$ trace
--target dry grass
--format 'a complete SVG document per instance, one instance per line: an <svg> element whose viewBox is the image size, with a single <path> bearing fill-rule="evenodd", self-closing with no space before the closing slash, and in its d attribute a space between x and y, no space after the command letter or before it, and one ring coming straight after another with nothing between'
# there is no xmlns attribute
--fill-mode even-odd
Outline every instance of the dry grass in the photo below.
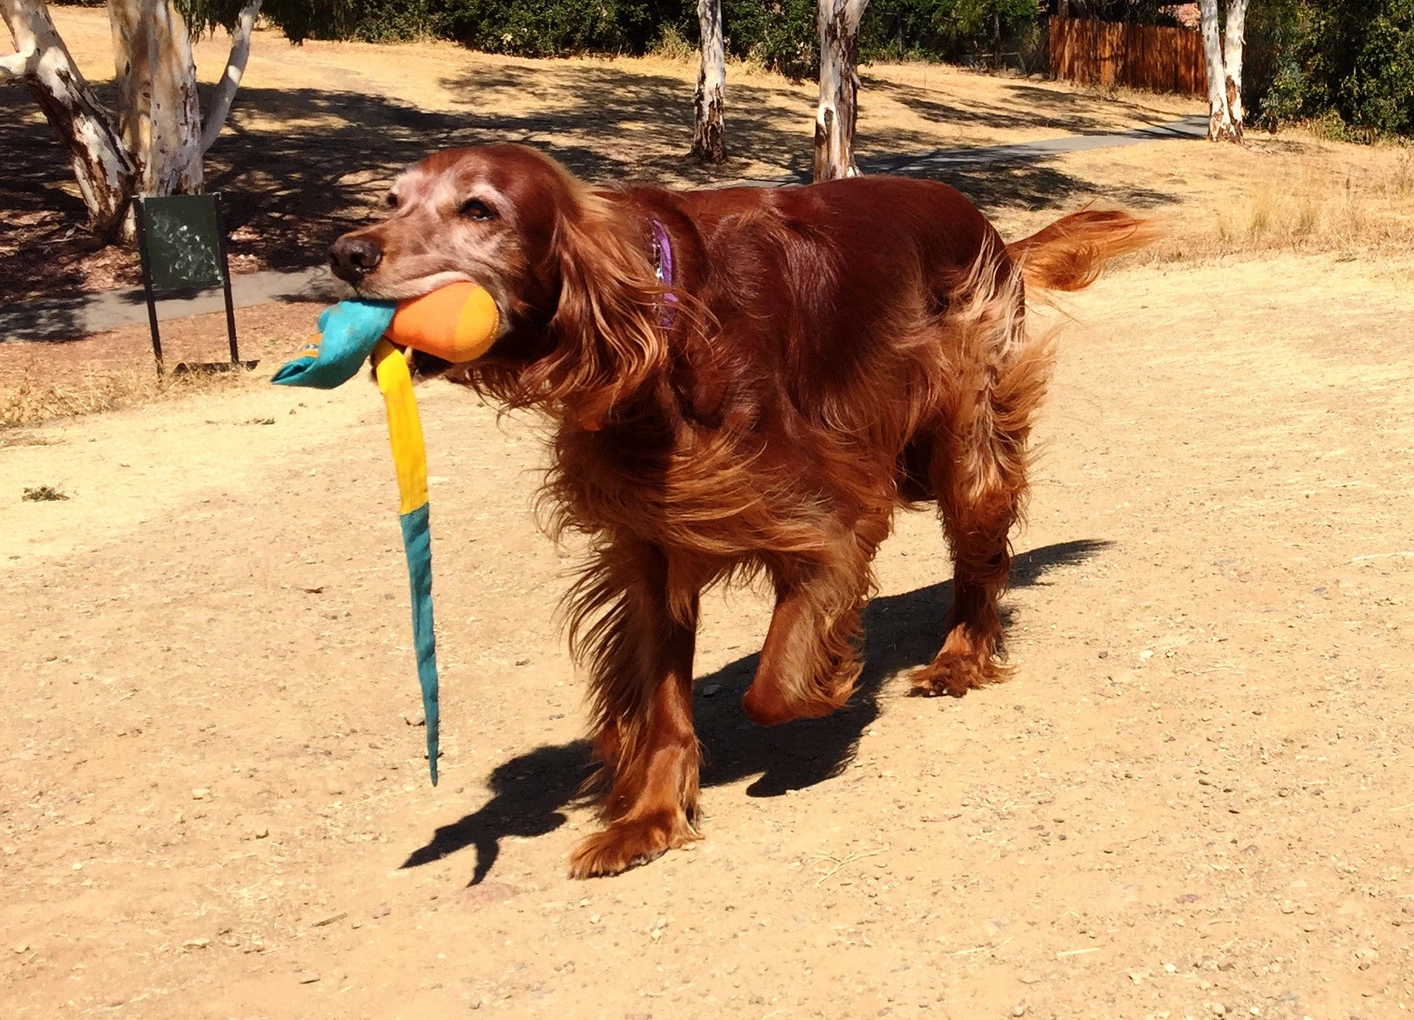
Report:
<svg viewBox="0 0 1414 1020"><path fill-rule="evenodd" d="M1145 258L1165 262L1192 262L1227 256L1335 252L1376 257L1407 253L1414 241L1414 149L1396 144L1362 145L1331 140L1309 130L1294 130L1277 136L1252 135L1246 147L1179 141L1069 154L1054 161L1050 168L1085 183L1071 196L1138 207L1159 221L1166 235ZM1032 229L1055 214L1051 209L1001 213L1008 234Z"/></svg>
<svg viewBox="0 0 1414 1020"><path fill-rule="evenodd" d="M75 341L8 342L0 345L0 446L28 444L8 440L4 430L54 419L131 407L158 400L227 392L245 386L266 385L274 367L295 356L312 334L321 303L275 302L235 310L241 357L259 361L256 371L173 373L159 379L154 370L148 328L145 323L118 328ZM227 352L223 311L164 322L161 330L169 367L184 363L220 363Z"/></svg>
<svg viewBox="0 0 1414 1020"><path fill-rule="evenodd" d="M115 410L170 398L211 393L254 384L257 378L263 383L266 377L242 370L210 374L198 373L158 376L150 369L141 371L98 363L87 367L81 376L57 382L40 380L40 374L31 368L0 389L0 430L28 426L55 419Z"/></svg>
<svg viewBox="0 0 1414 1020"><path fill-rule="evenodd" d="M67 501L70 497L63 491L61 486L45 485L24 488L21 500L27 502L42 502Z"/></svg>
<svg viewBox="0 0 1414 1020"><path fill-rule="evenodd" d="M687 160L696 54L682 39L665 35L655 53L642 59L537 61L473 53L443 42L397 46L312 42L297 50L268 32L259 34L230 131L213 151L212 171L227 192L257 205L233 236L234 259L243 266L275 265L275 248L305 265L327 239L374 208L389 175L405 161L439 145L500 139L522 140L568 160L577 172L594 179L644 178L679 186L712 184L739 177L777 177L808 164L815 89L737 62L728 71L728 165L711 169ZM939 175L978 202L1008 238L1028 233L1060 214L1092 201L1143 210L1165 226L1165 239L1137 259L1187 263L1221 257L1331 251L1391 263L1414 242L1414 151L1390 145L1364 146L1333 140L1317 126L1272 137L1254 133L1244 148L1182 140L1072 153L1018 163L950 167ZM1120 90L1105 92L924 64L866 66L858 138L861 157L1123 130L1202 110L1198 100ZM136 327L58 349L6 350L0 360L0 428L101 411L234 384L236 378L157 379L144 362L145 329ZM302 342L315 311L274 307L239 312L242 347L268 360L285 360ZM54 13L80 64L100 78L111 73L111 38L104 12L63 8ZM213 38L198 46L198 67L208 79L221 67L223 39ZM220 324L192 321L192 337L220 337ZM0 249L0 268L22 269L19 253L7 263ZM57 163L54 180L71 188ZM35 285L52 290L51 275Z"/></svg>
<svg viewBox="0 0 1414 1020"><path fill-rule="evenodd" d="M1250 194L1215 210L1216 245L1220 251L1291 251L1345 249L1374 249L1407 245L1414 236L1414 189L1411 185L1410 151L1406 149L1383 165L1334 167L1321 159L1285 169L1296 172L1283 180L1263 179L1255 182Z"/></svg>

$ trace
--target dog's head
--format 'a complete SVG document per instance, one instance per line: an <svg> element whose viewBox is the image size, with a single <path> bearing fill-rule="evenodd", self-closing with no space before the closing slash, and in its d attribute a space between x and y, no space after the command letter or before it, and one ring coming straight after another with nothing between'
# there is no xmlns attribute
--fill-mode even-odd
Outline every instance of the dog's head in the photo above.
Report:
<svg viewBox="0 0 1414 1020"><path fill-rule="evenodd" d="M586 423L601 422L615 404L637 390L667 359L660 318L664 290L654 273L647 223L611 194L591 191L551 159L519 145L499 145L437 152L398 175L387 196L388 214L382 221L341 236L329 249L331 270L365 298L395 300L417 297L456 281L471 281L484 287L498 303L502 333L489 352L477 361L456 367L419 353L413 363L420 376L452 369L452 377L480 386L518 406L541 403L556 411L574 403Z"/></svg>

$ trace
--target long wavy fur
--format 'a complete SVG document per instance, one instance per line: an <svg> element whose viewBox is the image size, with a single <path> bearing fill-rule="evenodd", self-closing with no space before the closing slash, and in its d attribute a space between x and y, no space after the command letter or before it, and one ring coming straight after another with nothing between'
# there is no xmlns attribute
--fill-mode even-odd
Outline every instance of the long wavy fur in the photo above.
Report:
<svg viewBox="0 0 1414 1020"><path fill-rule="evenodd" d="M553 235L545 249L523 253L555 287L542 312L526 309L507 343L467 369L462 380L514 407L539 407L553 423L552 458L539 505L550 533L578 532L589 538L587 560L563 603L571 650L588 671L602 813L610 828L586 840L573 857L575 875L612 873L694 838L700 753L691 722L692 660L700 593L713 583L762 576L774 588L778 603L744 707L751 719L766 724L828 713L846 703L858 679L861 611L874 590L873 560L898 508L936 502L952 555L954 595L939 655L912 678L922 692L957 694L1002 676L997 600L1010 573L1010 531L1024 510L1032 430L1054 360L1054 341L1026 330L1026 288L1082 288L1107 259L1141 244L1147 228L1128 214L1085 211L1008 246L958 192L929 182L863 178L803 189L674 193L653 189L593 192L543 157L511 149L518 179L542 178L526 192L555 206ZM679 274L671 288L655 277L649 227L655 217L672 228Z"/></svg>

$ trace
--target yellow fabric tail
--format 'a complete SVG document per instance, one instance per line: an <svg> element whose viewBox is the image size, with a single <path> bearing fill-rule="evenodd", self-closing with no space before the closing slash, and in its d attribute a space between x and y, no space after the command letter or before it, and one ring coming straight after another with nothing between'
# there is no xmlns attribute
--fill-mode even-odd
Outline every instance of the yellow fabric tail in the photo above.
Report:
<svg viewBox="0 0 1414 1020"><path fill-rule="evenodd" d="M427 468L424 441L410 373L405 357L388 339L381 339L371 353L378 385L385 401L390 443L400 494L400 514L406 514L428 503Z"/></svg>

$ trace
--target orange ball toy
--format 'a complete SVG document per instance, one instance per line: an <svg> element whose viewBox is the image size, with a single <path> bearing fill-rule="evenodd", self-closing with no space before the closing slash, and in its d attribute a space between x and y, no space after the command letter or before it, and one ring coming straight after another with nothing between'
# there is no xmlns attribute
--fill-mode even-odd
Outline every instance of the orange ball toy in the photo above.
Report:
<svg viewBox="0 0 1414 1020"><path fill-rule="evenodd" d="M481 286L467 281L445 286L423 296L398 303L391 324L384 334L394 344L415 349L453 363L469 362L485 353L497 339L500 325L498 309L492 296Z"/></svg>

